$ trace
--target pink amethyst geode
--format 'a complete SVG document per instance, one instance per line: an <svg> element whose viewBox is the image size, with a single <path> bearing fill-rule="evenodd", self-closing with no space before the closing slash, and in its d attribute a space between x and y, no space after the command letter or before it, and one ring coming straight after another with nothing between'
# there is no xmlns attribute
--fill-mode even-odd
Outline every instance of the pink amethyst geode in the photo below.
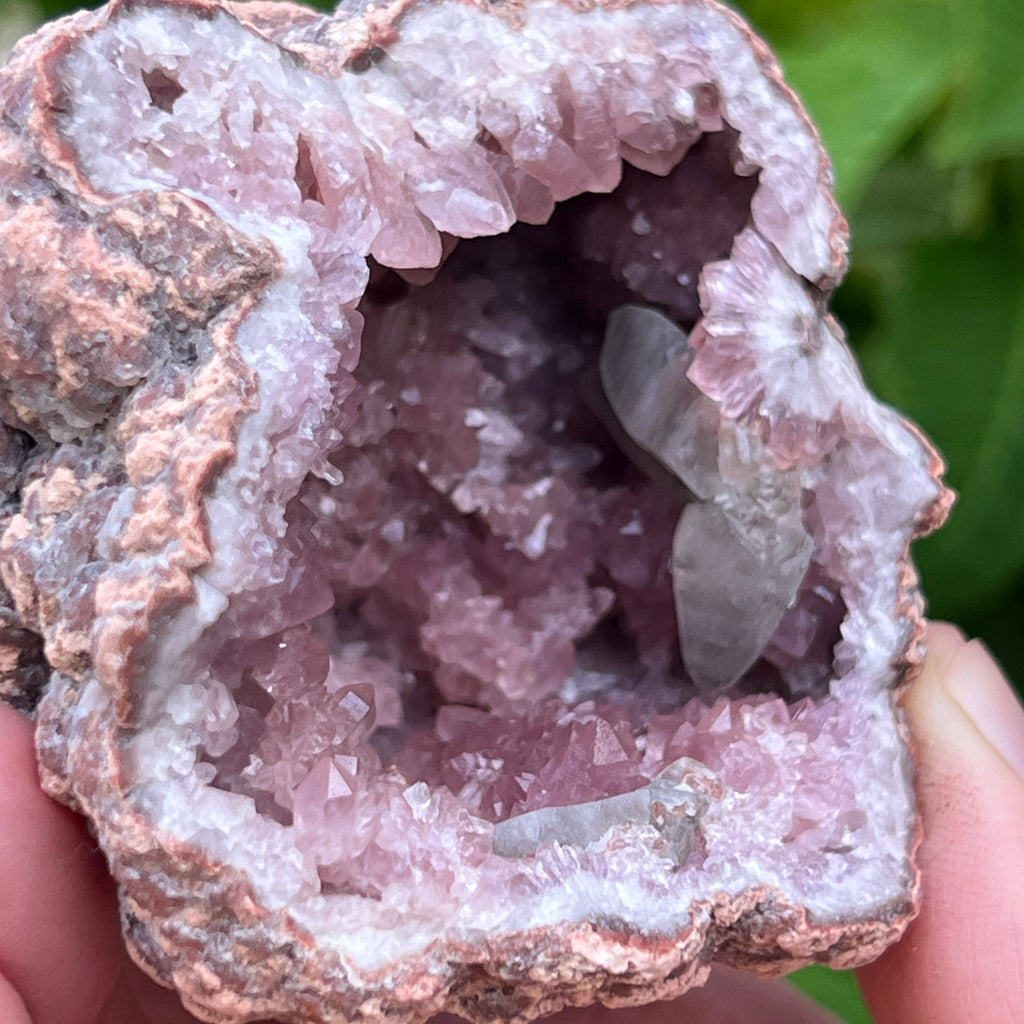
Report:
<svg viewBox="0 0 1024 1024"><path fill-rule="evenodd" d="M893 693L920 658L921 606L907 545L947 514L940 459L914 428L869 396L826 304L845 267L846 226L830 196L831 171L816 134L767 51L736 16L713 2L354 2L330 18L290 4L123 0L48 26L19 46L0 76L0 283L5 311L0 329L0 693L35 715L44 786L90 819L118 883L131 954L207 1021L419 1021L445 1007L477 1022L525 1020L565 1005L638 1003L701 984L713 961L774 975L812 961L861 964L899 936L918 905L911 765Z"/></svg>

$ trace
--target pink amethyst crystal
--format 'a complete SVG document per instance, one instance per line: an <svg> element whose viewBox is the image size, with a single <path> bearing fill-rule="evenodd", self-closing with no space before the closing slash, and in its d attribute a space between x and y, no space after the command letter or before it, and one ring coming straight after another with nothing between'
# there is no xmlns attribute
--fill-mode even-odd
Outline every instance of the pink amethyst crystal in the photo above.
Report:
<svg viewBox="0 0 1024 1024"><path fill-rule="evenodd" d="M90 818L119 885L130 953L207 1021L419 1021L446 1007L477 1022L525 1020L565 1005L639 1003L701 984L712 960L773 975L812 961L861 964L899 936L918 905L911 766L893 693L920 658L920 604L908 543L943 520L951 499L938 480L941 462L917 431L868 395L826 302L845 269L846 226L830 196L830 164L770 54L737 17L710 0L682 2L354 3L329 18L290 4L124 0L50 25L20 45L0 75L0 278L5 314L0 329L0 694L34 714L46 789Z"/></svg>

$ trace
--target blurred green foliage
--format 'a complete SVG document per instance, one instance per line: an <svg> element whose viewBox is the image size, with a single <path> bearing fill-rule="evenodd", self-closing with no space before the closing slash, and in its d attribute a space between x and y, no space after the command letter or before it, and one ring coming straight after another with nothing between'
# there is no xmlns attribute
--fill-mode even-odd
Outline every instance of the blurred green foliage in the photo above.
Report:
<svg viewBox="0 0 1024 1024"><path fill-rule="evenodd" d="M735 4L775 48L790 81L809 108L835 164L837 195L852 224L852 268L834 303L875 391L919 422L948 458L950 482L961 495L948 527L915 547L932 616L949 619L986 640L1018 683L1024 680L1024 75L1024 4L1021 0L739 0ZM795 975L795 983L853 1024L870 1024L851 974L812 968ZM39 0L35 7L49 18L82 5L58 0Z"/></svg>
<svg viewBox="0 0 1024 1024"><path fill-rule="evenodd" d="M837 1015L849 1024L873 1024L873 1020L862 999L855 975L852 971L835 971L823 966L812 966L797 972L791 976L791 981L806 994Z"/></svg>

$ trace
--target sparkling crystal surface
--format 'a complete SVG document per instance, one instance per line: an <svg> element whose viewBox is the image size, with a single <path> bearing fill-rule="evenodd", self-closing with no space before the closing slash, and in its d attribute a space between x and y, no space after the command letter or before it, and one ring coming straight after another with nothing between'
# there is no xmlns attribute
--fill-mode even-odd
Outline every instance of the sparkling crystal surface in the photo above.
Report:
<svg viewBox="0 0 1024 1024"><path fill-rule="evenodd" d="M868 394L826 302L845 269L845 224L830 196L831 172L816 135L764 47L737 18L713 3L577 5L531 0L513 12L445 0L349 6L329 18L290 4L121 1L44 28L18 48L0 75L0 284L6 311L0 342L0 697L36 713L44 785L91 819L123 894L127 940L136 958L208 1021L421 1021L444 1007L476 1021L526 1020L564 1005L637 1003L701 984L712 958L771 974L816 960L862 963L900 935L918 903L911 765L893 693L919 658L920 604L908 543L941 522L949 505L938 457L916 430Z"/></svg>

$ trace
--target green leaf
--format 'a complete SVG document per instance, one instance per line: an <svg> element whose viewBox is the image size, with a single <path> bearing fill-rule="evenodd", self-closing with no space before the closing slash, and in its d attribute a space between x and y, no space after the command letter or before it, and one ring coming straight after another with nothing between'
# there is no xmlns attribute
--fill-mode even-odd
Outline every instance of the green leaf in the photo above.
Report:
<svg viewBox="0 0 1024 1024"><path fill-rule="evenodd" d="M87 0L76 3L72 3L67 0L35 0L30 6L35 8L39 13L39 21L48 21L83 8L96 8L101 4Z"/></svg>
<svg viewBox="0 0 1024 1024"><path fill-rule="evenodd" d="M864 1003L854 974L850 971L836 971L823 966L813 966L803 969L790 976L790 981L798 988L850 1024L872 1024L872 1018Z"/></svg>
<svg viewBox="0 0 1024 1024"><path fill-rule="evenodd" d="M1024 429L1024 277L1021 273L1021 227L1004 210L984 237L971 241L946 241L909 248L902 267L894 263L880 285L883 298L874 339L861 353L868 377L880 395L920 423L945 453L949 463L949 480L962 496L947 528L915 548L936 613L959 618L1000 589L1006 588L1024 569Z"/></svg>
<svg viewBox="0 0 1024 1024"><path fill-rule="evenodd" d="M836 168L837 196L842 204L852 205L864 192L875 173L936 110L950 87L952 30L945 0L901 0L897 2L865 2L844 11L844 18L827 13L808 20L803 33L779 44L779 55L791 83L804 100L819 129Z"/></svg>
<svg viewBox="0 0 1024 1024"><path fill-rule="evenodd" d="M993 594L989 601L972 608L969 614L957 622L969 635L982 637L1010 679L1016 683L1018 689L1024 697L1024 646L1021 641L1024 618L1024 574L1009 589Z"/></svg>
<svg viewBox="0 0 1024 1024"><path fill-rule="evenodd" d="M735 0L728 5L733 7L749 20L759 34L775 47L797 44L820 25L823 13L833 27L861 17L864 7L873 0L789 0L785 4L775 0Z"/></svg>
<svg viewBox="0 0 1024 1024"><path fill-rule="evenodd" d="M983 230L986 217L990 213L991 169L985 165L936 167L921 150L921 146L901 152L875 175L860 201L850 212L852 239L855 257L862 251L887 249L894 252L901 246L978 234Z"/></svg>
<svg viewBox="0 0 1024 1024"><path fill-rule="evenodd" d="M1017 0L950 0L952 16L956 19L957 40L957 83L952 95L949 119L936 147L936 157L946 163L967 163L978 159L1012 155L1024 148L1024 76L1020 72L1024 56L1024 4Z"/></svg>

